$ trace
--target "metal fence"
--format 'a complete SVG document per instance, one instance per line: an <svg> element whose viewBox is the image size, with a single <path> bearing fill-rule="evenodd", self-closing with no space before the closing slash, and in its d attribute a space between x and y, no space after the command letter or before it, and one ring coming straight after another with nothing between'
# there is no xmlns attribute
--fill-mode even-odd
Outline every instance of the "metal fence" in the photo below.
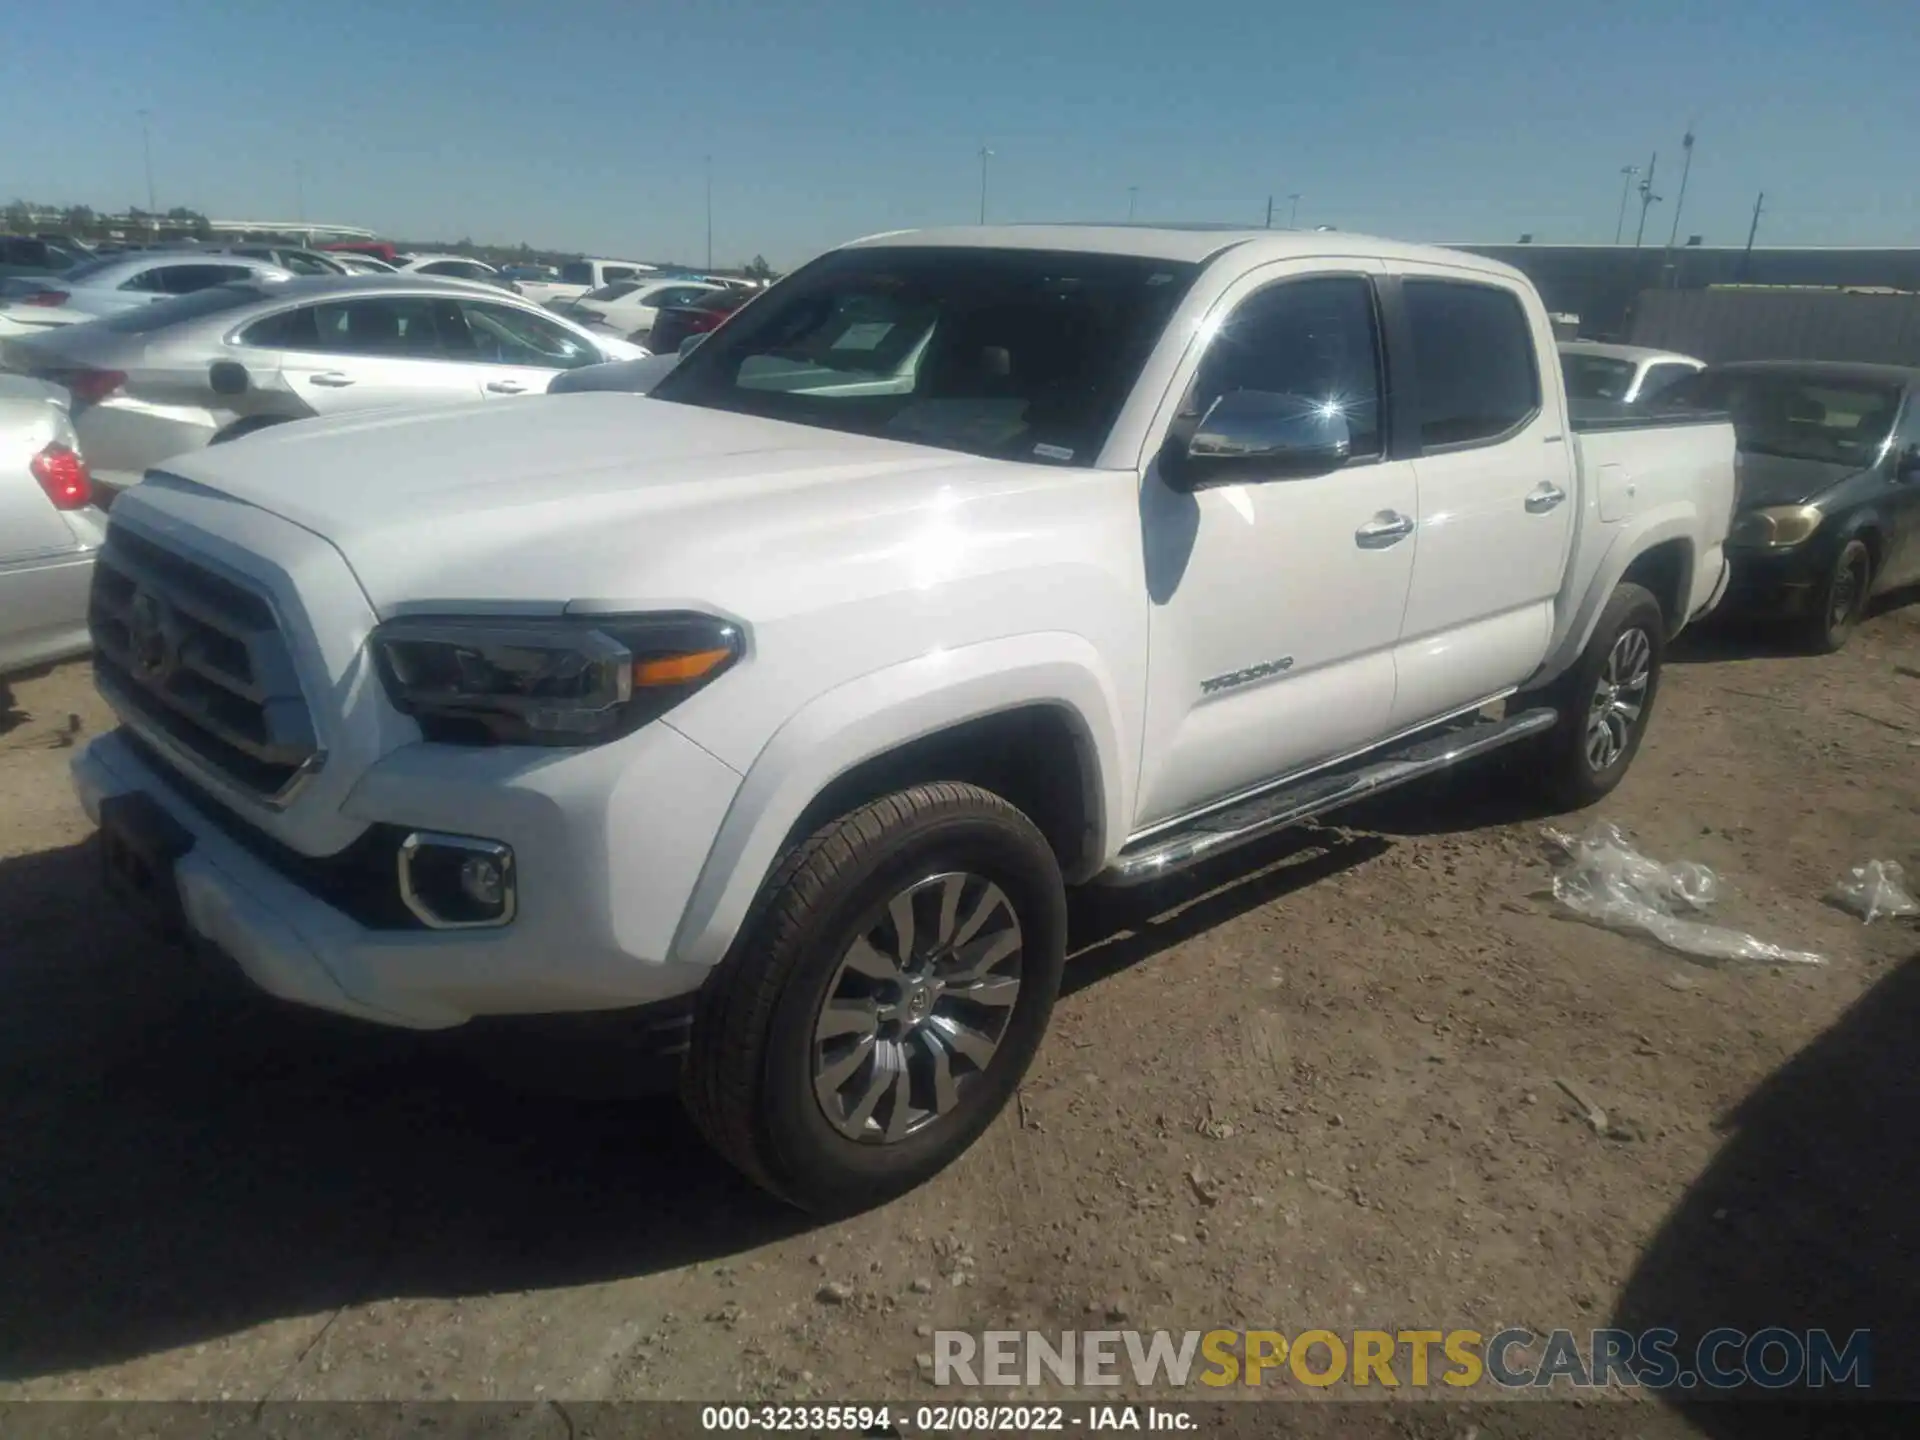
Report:
<svg viewBox="0 0 1920 1440"><path fill-rule="evenodd" d="M1920 295L1859 293L1838 290L1737 288L1700 290L1652 290L1641 293L1633 304L1629 332L1631 343L1675 350L1715 362L1755 359L1835 360L1920 365Z"/></svg>

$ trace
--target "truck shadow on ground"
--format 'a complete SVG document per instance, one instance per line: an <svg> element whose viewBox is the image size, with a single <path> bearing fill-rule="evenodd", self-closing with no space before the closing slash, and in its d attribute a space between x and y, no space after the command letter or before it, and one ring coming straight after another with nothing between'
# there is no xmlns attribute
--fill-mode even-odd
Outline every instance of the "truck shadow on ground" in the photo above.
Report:
<svg viewBox="0 0 1920 1440"><path fill-rule="evenodd" d="M607 1281L732 1255L809 1228L809 1219L764 1196L710 1153L670 1099L562 1093L476 1062L470 1035L391 1032L280 1004L136 930L101 897L90 843L0 861L0 909L10 933L0 955L0 1376L11 1381L118 1361L227 1335L264 1322L387 1297L469 1295ZM1068 993L1142 962L1214 925L1382 853L1388 840L1306 829L1142 891L1082 893L1073 906Z"/></svg>
<svg viewBox="0 0 1920 1440"><path fill-rule="evenodd" d="M1718 1326L1753 1333L1775 1326L1798 1332L1824 1327L1842 1346L1856 1329L1871 1330L1872 1399L1914 1401L1920 1393L1920 1167L1920 952L1887 974L1830 1029L1785 1064L1719 1122L1728 1139L1713 1163L1676 1206L1645 1250L1617 1302L1612 1323L1633 1330L1665 1326L1680 1334L1674 1353L1688 1369L1701 1337ZM1814 1433L1807 1414L1763 1415L1718 1403L1681 1403L1688 1419L1708 1436L1747 1437ZM1843 1385L1815 1398L1865 1398ZM1845 1422L1850 1411L1828 1407L1823 1420Z"/></svg>

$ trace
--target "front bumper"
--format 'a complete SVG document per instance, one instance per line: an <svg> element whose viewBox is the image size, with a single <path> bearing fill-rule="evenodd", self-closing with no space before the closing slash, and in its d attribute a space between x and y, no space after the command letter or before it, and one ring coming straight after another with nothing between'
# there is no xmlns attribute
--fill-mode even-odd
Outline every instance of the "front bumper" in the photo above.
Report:
<svg viewBox="0 0 1920 1440"><path fill-rule="evenodd" d="M226 813L122 731L109 732L78 752L71 766L78 797L97 823L103 798L136 791L147 795L192 836L192 846L172 868L187 929L195 942L226 954L261 988L286 1000L393 1026L436 1030L476 1018L619 1009L669 1002L697 991L709 971L670 959L672 937L706 856L704 840L716 833L739 784L739 775L668 727L658 724L618 745L546 755L415 745L391 753L360 777L345 809L366 824L480 836L513 846L520 877L519 909L512 923L493 928L450 931L366 923L322 896L306 867Z"/></svg>
<svg viewBox="0 0 1920 1440"><path fill-rule="evenodd" d="M1725 616L1761 619L1792 619L1812 612L1829 564L1822 548L1807 544L1784 551L1736 551L1731 554L1732 576L1726 597L1719 609Z"/></svg>

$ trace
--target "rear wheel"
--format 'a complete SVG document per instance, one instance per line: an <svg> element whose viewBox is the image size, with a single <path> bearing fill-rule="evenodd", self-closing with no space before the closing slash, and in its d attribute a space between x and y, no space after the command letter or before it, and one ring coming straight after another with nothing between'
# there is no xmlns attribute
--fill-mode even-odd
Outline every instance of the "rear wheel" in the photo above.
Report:
<svg viewBox="0 0 1920 1440"><path fill-rule="evenodd" d="M1854 538L1844 545L1815 594L1813 610L1801 627L1801 640L1806 648L1816 653L1833 653L1843 648L1863 617L1868 603L1873 572L1872 554L1864 540Z"/></svg>
<svg viewBox="0 0 1920 1440"><path fill-rule="evenodd" d="M1556 802L1570 809L1591 805L1612 791L1624 776L1638 750L1652 712L1664 654L1666 617L1654 595L1639 584L1621 583L1612 594L1579 661L1548 692L1560 719L1540 745L1546 791Z"/></svg>
<svg viewBox="0 0 1920 1440"><path fill-rule="evenodd" d="M822 827L777 870L739 943L703 991L684 1080L688 1111L715 1147L749 1177L803 1209L844 1214L883 1201L930 1178L966 1150L1009 1100L1037 1049L1057 992L1065 946L1065 902L1056 858L1030 821L1006 801L974 786L939 782L881 798Z"/></svg>

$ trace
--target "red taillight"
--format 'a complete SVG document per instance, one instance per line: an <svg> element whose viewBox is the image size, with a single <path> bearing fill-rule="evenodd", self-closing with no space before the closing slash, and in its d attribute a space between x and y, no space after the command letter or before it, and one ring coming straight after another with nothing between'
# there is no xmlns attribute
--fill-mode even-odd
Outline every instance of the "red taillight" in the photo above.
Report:
<svg viewBox="0 0 1920 1440"><path fill-rule="evenodd" d="M56 509L65 511L80 509L92 503L93 497L92 479L85 461L78 452L63 444L55 443L46 447L32 458L29 468Z"/></svg>
<svg viewBox="0 0 1920 1440"><path fill-rule="evenodd" d="M688 325L689 333L708 333L718 328L728 316L724 313L708 311L700 311L688 317Z"/></svg>
<svg viewBox="0 0 1920 1440"><path fill-rule="evenodd" d="M91 404L106 399L125 384L128 377L124 372L92 369L77 369L51 377L67 389L75 401Z"/></svg>
<svg viewBox="0 0 1920 1440"><path fill-rule="evenodd" d="M69 297L69 293L49 290L38 292L24 298L20 303L33 306L54 307L65 305Z"/></svg>

